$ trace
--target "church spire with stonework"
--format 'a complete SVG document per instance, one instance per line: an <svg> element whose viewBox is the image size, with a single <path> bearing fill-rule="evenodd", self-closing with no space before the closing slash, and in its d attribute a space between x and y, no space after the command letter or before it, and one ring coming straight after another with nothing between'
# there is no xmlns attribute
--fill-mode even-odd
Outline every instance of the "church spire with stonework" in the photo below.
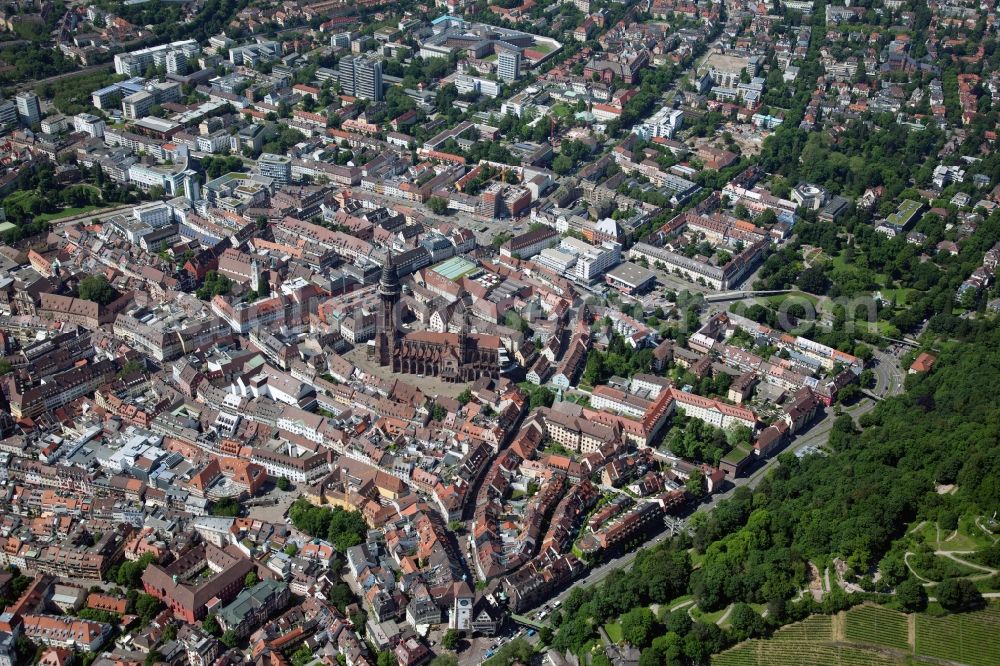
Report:
<svg viewBox="0 0 1000 666"><path fill-rule="evenodd" d="M397 269L394 263L392 252L390 247L383 267L377 291L379 298L379 303L376 324L375 354L376 360L382 367L392 365L398 336L398 329L396 319L396 312L400 298L401 290Z"/></svg>
<svg viewBox="0 0 1000 666"><path fill-rule="evenodd" d="M394 263L391 247L388 251L386 260L383 265L378 290L380 297L394 296L398 297L401 292L397 268Z"/></svg>

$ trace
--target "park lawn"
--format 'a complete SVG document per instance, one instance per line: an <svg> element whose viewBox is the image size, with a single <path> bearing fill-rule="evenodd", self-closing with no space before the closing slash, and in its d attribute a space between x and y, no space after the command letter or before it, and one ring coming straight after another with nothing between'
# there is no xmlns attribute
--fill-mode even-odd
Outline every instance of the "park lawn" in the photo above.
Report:
<svg viewBox="0 0 1000 666"><path fill-rule="evenodd" d="M908 306L917 290L910 288L886 288L882 290L882 295L888 300L895 298L897 308L902 308Z"/></svg>
<svg viewBox="0 0 1000 666"><path fill-rule="evenodd" d="M749 448L743 445L736 446L728 453L722 457L722 460L730 463L735 464L750 454Z"/></svg>
<svg viewBox="0 0 1000 666"><path fill-rule="evenodd" d="M864 319L859 319L855 321L855 330L863 332L872 332L889 337L894 337L898 336L898 331L890 322L881 320L870 322Z"/></svg>
<svg viewBox="0 0 1000 666"><path fill-rule="evenodd" d="M843 249L842 251L835 256L831 257L831 263L833 269L841 269L850 267L845 260ZM862 254L858 251L856 251L856 257Z"/></svg>
<svg viewBox="0 0 1000 666"><path fill-rule="evenodd" d="M966 514L959 518L958 535L950 541L945 541L947 547L941 550L969 550L983 548L990 546L995 542L994 538L986 533L975 524L975 516ZM945 539L951 535L945 535Z"/></svg>
<svg viewBox="0 0 1000 666"><path fill-rule="evenodd" d="M695 620L711 624L715 624L726 612L726 607L717 611L707 613L700 610L696 605L691 608L690 614Z"/></svg>
<svg viewBox="0 0 1000 666"><path fill-rule="evenodd" d="M623 632L620 624L618 621L607 623L604 628L612 642L617 644L623 642Z"/></svg>
<svg viewBox="0 0 1000 666"><path fill-rule="evenodd" d="M849 268L856 268L858 261L865 255L861 251L856 249L855 254L855 260L854 264L848 264L845 259L843 250L835 257L833 257L831 262L833 270ZM882 292L891 282L886 274L877 272L872 270L876 283Z"/></svg>
<svg viewBox="0 0 1000 666"><path fill-rule="evenodd" d="M693 600L693 595L687 594L678 597L672 600L668 603L661 606L668 608L673 609L680 604Z"/></svg>
<svg viewBox="0 0 1000 666"><path fill-rule="evenodd" d="M992 539L975 525L975 517L971 515L963 515L959 520L959 525L956 536L948 540L953 532L942 529L938 530L937 524L929 522L920 529L919 533L927 544L936 550L952 551L963 550L975 550L987 547L993 543ZM937 539L940 532L940 540Z"/></svg>
<svg viewBox="0 0 1000 666"><path fill-rule="evenodd" d="M786 294L780 294L767 297L764 299L762 304L775 308L779 308L783 302L790 298L794 298L798 300L804 299L809 301L815 309L819 303L821 297L802 291L797 290Z"/></svg>
<svg viewBox="0 0 1000 666"><path fill-rule="evenodd" d="M981 593L1000 592L1000 577L996 576L989 576L989 577L976 579L973 582L977 589Z"/></svg>
<svg viewBox="0 0 1000 666"><path fill-rule="evenodd" d="M40 215L36 217L36 221L51 221L65 218L105 208L102 206L92 205L90 206L67 208L55 213L49 213Z"/></svg>
<svg viewBox="0 0 1000 666"><path fill-rule="evenodd" d="M910 557L910 567L920 576L928 580L939 582L948 578L967 577L976 576L985 572L976 568L968 566L948 557L936 555L935 560L939 562L945 567L943 577L939 577L924 570Z"/></svg>

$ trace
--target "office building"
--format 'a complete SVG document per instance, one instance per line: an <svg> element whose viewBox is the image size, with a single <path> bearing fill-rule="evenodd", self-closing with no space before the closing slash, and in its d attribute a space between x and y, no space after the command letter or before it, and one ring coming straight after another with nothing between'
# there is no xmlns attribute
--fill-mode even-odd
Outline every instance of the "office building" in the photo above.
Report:
<svg viewBox="0 0 1000 666"><path fill-rule="evenodd" d="M355 77L354 56L344 56L338 62L339 77L338 79L342 93L353 95L355 88Z"/></svg>
<svg viewBox="0 0 1000 666"><path fill-rule="evenodd" d="M342 91L346 94L356 97L378 101L383 100L382 64L379 60L366 58L362 56L346 56L339 61L340 84Z"/></svg>
<svg viewBox="0 0 1000 666"><path fill-rule="evenodd" d="M268 153L262 153L258 159L258 169L261 176L267 177L273 179L276 183L283 184L287 184L291 182L291 159L287 156Z"/></svg>
<svg viewBox="0 0 1000 666"><path fill-rule="evenodd" d="M38 96L34 92L28 91L17 93L16 100L17 112L22 121L27 125L33 125L40 122L41 118L41 110Z"/></svg>
<svg viewBox="0 0 1000 666"><path fill-rule="evenodd" d="M74 131L85 133L94 138L102 138L106 129L106 125L104 120L94 115L87 113L81 113L73 117L73 123Z"/></svg>
<svg viewBox="0 0 1000 666"><path fill-rule="evenodd" d="M122 100L122 108L125 119L134 120L147 116L156 102L153 94L144 90L128 96Z"/></svg>
<svg viewBox="0 0 1000 666"><path fill-rule="evenodd" d="M497 74L499 79L506 82L512 82L517 80L520 76L521 62L522 56L520 51L504 49L499 52L497 60Z"/></svg>
<svg viewBox="0 0 1000 666"><path fill-rule="evenodd" d="M194 170L187 170L183 172L184 180L184 195L187 200L193 204L197 202L201 199L200 188L200 183L198 175Z"/></svg>
<svg viewBox="0 0 1000 666"><path fill-rule="evenodd" d="M16 123L18 119L18 115L17 106L13 100L2 100L0 103L0 126L5 126Z"/></svg>

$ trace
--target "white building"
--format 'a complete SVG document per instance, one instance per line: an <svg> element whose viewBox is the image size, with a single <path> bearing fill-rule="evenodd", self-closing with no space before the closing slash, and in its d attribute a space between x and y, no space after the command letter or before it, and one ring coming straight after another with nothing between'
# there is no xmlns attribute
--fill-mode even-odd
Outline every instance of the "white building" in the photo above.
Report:
<svg viewBox="0 0 1000 666"><path fill-rule="evenodd" d="M291 182L291 159L287 156L268 153L262 153L258 159L257 163L259 175L273 179L276 183L283 184L287 184Z"/></svg>
<svg viewBox="0 0 1000 666"><path fill-rule="evenodd" d="M149 115L152 108L156 103L156 99L154 95L147 91L143 90L128 96L122 99L122 111L125 118L131 120L139 119Z"/></svg>
<svg viewBox="0 0 1000 666"><path fill-rule="evenodd" d="M43 133L55 135L64 132L68 126L68 122L65 116L61 114L56 114L43 118L41 121L41 129Z"/></svg>
<svg viewBox="0 0 1000 666"><path fill-rule="evenodd" d="M156 46L127 53L117 54L114 59L115 73L131 76L142 75L149 66L162 67L166 68L167 62L167 54L171 52L180 52L184 54L185 58L193 56L199 53L200 49L196 40L189 39Z"/></svg>
<svg viewBox="0 0 1000 666"><path fill-rule="evenodd" d="M150 202L133 208L133 217L137 222L157 229L170 223L172 218L171 208L164 203L160 202Z"/></svg>
<svg viewBox="0 0 1000 666"><path fill-rule="evenodd" d="M664 137L671 138L683 126L683 110L664 107L651 116L645 121L635 126L632 131L641 138L648 141L656 137Z"/></svg>
<svg viewBox="0 0 1000 666"><path fill-rule="evenodd" d="M829 198L829 193L821 186L810 184L799 184L791 191L791 198L797 205L809 210L820 210Z"/></svg>
<svg viewBox="0 0 1000 666"><path fill-rule="evenodd" d="M497 76L503 81L512 82L517 80L520 76L522 55L520 51L505 49L499 52L497 60Z"/></svg>
<svg viewBox="0 0 1000 666"><path fill-rule="evenodd" d="M746 426L752 430L756 429L757 421L755 414L749 409L725 403L712 399L673 389L672 395L676 403L676 408L683 412L686 416L698 419L713 426L724 429L734 424Z"/></svg>
<svg viewBox="0 0 1000 666"><path fill-rule="evenodd" d="M73 119L74 131L85 133L94 138L103 138L106 127L104 120L94 115L87 113L82 113L77 115Z"/></svg>
<svg viewBox="0 0 1000 666"><path fill-rule="evenodd" d="M276 423L277 427L316 443L323 443L323 437L321 429L325 421L323 416L289 405L284 408Z"/></svg>
<svg viewBox="0 0 1000 666"><path fill-rule="evenodd" d="M179 171L175 172L168 167L150 166L138 163L130 165L128 172L129 181L147 192L152 187L162 187L168 196L180 196L183 192L184 173Z"/></svg>
<svg viewBox="0 0 1000 666"><path fill-rule="evenodd" d="M227 131L221 129L208 135L201 135L196 137L195 142L195 149L200 152L213 154L220 153L233 149L233 143L232 138Z"/></svg>
<svg viewBox="0 0 1000 666"><path fill-rule="evenodd" d="M18 115L25 124L30 126L40 122L41 118L41 112L39 98L34 92L28 91L18 92L15 98Z"/></svg>
<svg viewBox="0 0 1000 666"><path fill-rule="evenodd" d="M577 259L572 276L579 281L591 282L621 261L621 244L611 241L606 241L599 246L593 245L571 236L563 239L560 245L560 252L576 255Z"/></svg>

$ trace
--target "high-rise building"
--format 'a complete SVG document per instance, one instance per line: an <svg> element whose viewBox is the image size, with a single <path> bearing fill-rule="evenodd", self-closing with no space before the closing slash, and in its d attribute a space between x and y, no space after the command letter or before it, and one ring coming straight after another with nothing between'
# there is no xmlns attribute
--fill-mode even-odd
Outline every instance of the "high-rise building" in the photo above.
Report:
<svg viewBox="0 0 1000 666"><path fill-rule="evenodd" d="M33 125L41 121L41 110L38 96L33 92L29 91L19 92L16 96L16 104L18 114L24 123L28 125Z"/></svg>
<svg viewBox="0 0 1000 666"><path fill-rule="evenodd" d="M17 106L13 100L2 100L0 103L0 126L4 126L16 123L18 119L18 115Z"/></svg>
<svg viewBox="0 0 1000 666"><path fill-rule="evenodd" d="M339 76L338 80L340 85L341 91L345 94L354 95L355 85L355 77L354 64L355 56L346 55L340 58L338 65Z"/></svg>
<svg viewBox="0 0 1000 666"><path fill-rule="evenodd" d="M346 94L365 99L379 101L383 99L382 65L381 61L360 56L344 56L339 63L339 80L342 91Z"/></svg>
<svg viewBox="0 0 1000 666"><path fill-rule="evenodd" d="M186 170L184 173L184 194L186 199L192 204L196 203L201 199L200 190L200 183L198 175L194 170Z"/></svg>
<svg viewBox="0 0 1000 666"><path fill-rule="evenodd" d="M166 72L169 74L175 74L182 75L187 73L188 65L188 55L183 51L177 50L166 53Z"/></svg>
<svg viewBox="0 0 1000 666"><path fill-rule="evenodd" d="M380 60L371 60L365 59L361 62L356 61L355 65L356 85L356 96L377 101L381 101L383 97L382 64Z"/></svg>
<svg viewBox="0 0 1000 666"><path fill-rule="evenodd" d="M497 76L503 81L509 82L516 81L520 76L520 72L522 55L520 51L506 49L499 51L497 62Z"/></svg>
<svg viewBox="0 0 1000 666"><path fill-rule="evenodd" d="M287 184L291 182L291 159L287 156L268 153L262 153L258 159L258 169L261 176L271 178L276 182L280 184Z"/></svg>

